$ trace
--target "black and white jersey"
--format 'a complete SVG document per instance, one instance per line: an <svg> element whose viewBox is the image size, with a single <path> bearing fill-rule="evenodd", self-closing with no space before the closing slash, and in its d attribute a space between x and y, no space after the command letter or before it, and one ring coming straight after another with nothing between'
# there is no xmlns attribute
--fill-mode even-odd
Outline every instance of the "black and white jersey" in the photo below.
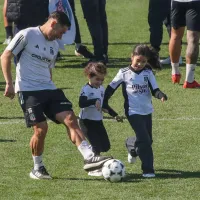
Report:
<svg viewBox="0 0 200 200"><path fill-rule="evenodd" d="M98 111L95 105L97 98L101 103L101 108L103 104L103 101L105 90L103 86L102 85L98 88L92 87L91 85L87 84L82 87L82 89L80 94L79 106L80 104L81 109L79 116L81 119L98 120L102 120L103 118L103 116L102 111ZM81 106L82 103L81 102L80 103L81 99L85 99L86 101L85 105Z"/></svg>
<svg viewBox="0 0 200 200"><path fill-rule="evenodd" d="M130 115L135 114L145 115L149 114L153 112L152 100L152 96L151 91L155 91L159 90L155 77L152 71L152 70L145 68L141 71L139 72L135 72L131 67L127 67L127 68L120 69L116 76L115 77L109 85L112 91L110 92L112 93L121 85L122 85L122 89L123 95L125 100L124 105L126 115ZM109 86L106 90L105 99L108 99L107 94L109 97Z"/></svg>
<svg viewBox="0 0 200 200"><path fill-rule="evenodd" d="M20 31L16 35L6 49L10 51L15 55L17 59L16 74L15 88L15 92L22 91L33 91L38 90L57 89L51 79L50 68L54 67L55 60L59 49L59 44L55 41L50 41L46 40L39 27L35 27L33 28L28 28Z"/></svg>

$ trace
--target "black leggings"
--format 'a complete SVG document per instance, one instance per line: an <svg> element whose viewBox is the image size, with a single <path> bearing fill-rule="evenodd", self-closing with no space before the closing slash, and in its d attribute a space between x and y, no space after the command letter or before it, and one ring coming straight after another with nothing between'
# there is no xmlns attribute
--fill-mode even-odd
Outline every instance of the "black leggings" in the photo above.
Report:
<svg viewBox="0 0 200 200"><path fill-rule="evenodd" d="M129 137L126 141L126 145L129 152L131 152L131 148L135 148L137 154L141 160L142 164L141 169L142 167L143 173L154 173L153 160L152 140L152 116L151 114L147 115L143 115L133 114L135 115L128 116L128 120L136 135L136 139L133 138L135 137Z"/></svg>

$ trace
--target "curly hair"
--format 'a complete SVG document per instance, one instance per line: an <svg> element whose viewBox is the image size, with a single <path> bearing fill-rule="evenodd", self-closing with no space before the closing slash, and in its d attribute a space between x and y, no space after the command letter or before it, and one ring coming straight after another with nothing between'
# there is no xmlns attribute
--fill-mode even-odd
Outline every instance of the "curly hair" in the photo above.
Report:
<svg viewBox="0 0 200 200"><path fill-rule="evenodd" d="M91 62L85 67L84 71L85 75L91 77L89 78L99 75L106 75L107 73L107 69L105 65L103 63L99 62Z"/></svg>

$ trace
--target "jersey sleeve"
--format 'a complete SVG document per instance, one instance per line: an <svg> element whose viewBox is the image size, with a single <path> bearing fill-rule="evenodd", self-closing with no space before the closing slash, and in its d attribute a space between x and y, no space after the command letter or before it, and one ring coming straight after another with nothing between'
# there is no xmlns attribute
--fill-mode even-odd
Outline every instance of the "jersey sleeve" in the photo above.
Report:
<svg viewBox="0 0 200 200"><path fill-rule="evenodd" d="M8 50L12 52L12 54L16 56L24 49L28 42L27 38L27 34L24 34L26 33L22 30L23 31L18 32L6 48L6 50Z"/></svg>
<svg viewBox="0 0 200 200"><path fill-rule="evenodd" d="M158 88L158 86L154 75L152 71L150 71L149 80L149 84L152 91Z"/></svg>
<svg viewBox="0 0 200 200"><path fill-rule="evenodd" d="M119 70L119 71L115 77L114 78L109 85L115 90L116 89L117 89L122 82L123 80L123 74L121 70Z"/></svg>
<svg viewBox="0 0 200 200"><path fill-rule="evenodd" d="M82 108L88 107L92 105L96 105L95 104L97 100L97 98L93 99L88 99L88 94L85 87L83 87L80 94L79 101L79 107Z"/></svg>

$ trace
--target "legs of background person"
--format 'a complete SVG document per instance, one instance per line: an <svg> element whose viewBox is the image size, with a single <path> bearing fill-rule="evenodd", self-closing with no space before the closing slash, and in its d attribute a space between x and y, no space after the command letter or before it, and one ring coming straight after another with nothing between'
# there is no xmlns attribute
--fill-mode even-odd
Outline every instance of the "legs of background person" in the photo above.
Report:
<svg viewBox="0 0 200 200"><path fill-rule="evenodd" d="M199 46L200 32L196 31L193 31L187 30L187 42L186 57L186 77L185 81L188 83L193 83L195 81L194 76L195 69L199 53ZM199 85L200 87L200 84Z"/></svg>
<svg viewBox="0 0 200 200"><path fill-rule="evenodd" d="M94 52L95 60L102 61L100 60L104 60L103 54L104 54L104 42L103 36L104 38L103 32L103 28L101 22L101 16L100 12L103 12L101 11L100 10L100 4L106 0L92 0L94 1L88 0L81 0L81 4L84 16L84 17L86 20L89 31L92 38L92 42L94 47Z"/></svg>
<svg viewBox="0 0 200 200"><path fill-rule="evenodd" d="M163 23L164 23L167 29L167 31L170 39L171 37L171 19L170 12L166 18ZM170 56L165 59L163 60L160 60L161 64L166 65L172 64L171 63L171 61ZM180 56L179 60L179 64L182 64L182 57ZM182 42L181 43L182 45Z"/></svg>
<svg viewBox="0 0 200 200"><path fill-rule="evenodd" d="M80 56L82 55L83 57L88 58L89 58L89 59L93 57L93 54L88 50L86 46L82 45L81 39L80 30L79 26L78 21L75 10L75 4L74 0L68 0L72 10L74 17L76 29L76 33L74 43L75 41L75 55Z"/></svg>
<svg viewBox="0 0 200 200"><path fill-rule="evenodd" d="M148 21L150 29L150 43L152 47L159 52L161 43L162 42L163 32L163 22L166 18L170 12L171 2L171 0L162 0L164 1L156 0L150 0L149 3Z"/></svg>
<svg viewBox="0 0 200 200"><path fill-rule="evenodd" d="M180 81L180 77L181 77L180 73L179 64L179 60L181 52L181 43L184 33L185 27L181 27L177 29L172 28L170 41L169 46L169 50L171 62L172 70L172 82L175 83L179 83Z"/></svg>
<svg viewBox="0 0 200 200"><path fill-rule="evenodd" d="M137 153L142 163L142 165L141 167L144 174L149 173L154 173L153 160L152 140L152 118L151 114L149 115L139 115L135 114L135 115L128 116L128 120L131 126L135 132L136 136L135 148L137 149Z"/></svg>
<svg viewBox="0 0 200 200"><path fill-rule="evenodd" d="M13 37L13 33L12 22L8 22L6 15L7 5L7 0L4 0L3 13L4 26L5 28L6 34L6 38L4 42L2 43L5 44L9 44L11 40Z"/></svg>

